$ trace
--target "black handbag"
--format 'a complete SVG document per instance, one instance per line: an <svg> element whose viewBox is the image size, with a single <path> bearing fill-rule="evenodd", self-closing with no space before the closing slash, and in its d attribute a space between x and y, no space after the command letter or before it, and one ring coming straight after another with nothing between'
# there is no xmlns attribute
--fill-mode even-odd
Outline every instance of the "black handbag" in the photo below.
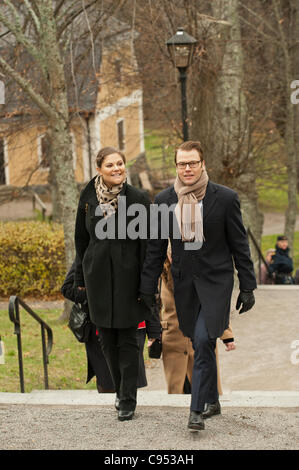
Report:
<svg viewBox="0 0 299 470"><path fill-rule="evenodd" d="M83 311L79 304L74 304L72 307L68 324L68 326L76 338L80 342L87 342L90 334L91 328L91 324L90 319L88 313Z"/></svg>
<svg viewBox="0 0 299 470"><path fill-rule="evenodd" d="M162 341L159 339L155 339L155 340L148 348L148 353L150 358L158 359L161 357L162 349Z"/></svg>

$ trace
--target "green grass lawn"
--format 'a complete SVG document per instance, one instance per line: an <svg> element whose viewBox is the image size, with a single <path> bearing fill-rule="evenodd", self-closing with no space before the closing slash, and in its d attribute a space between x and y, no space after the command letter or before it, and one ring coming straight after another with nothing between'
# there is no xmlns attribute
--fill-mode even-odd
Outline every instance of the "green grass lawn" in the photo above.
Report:
<svg viewBox="0 0 299 470"><path fill-rule="evenodd" d="M156 131L145 130L145 139L146 157L150 168L157 173L157 177L165 179L169 178L174 177L176 173L175 169L174 160L174 151L176 143L177 143L171 133L167 134L167 132L154 130Z"/></svg>
<svg viewBox="0 0 299 470"><path fill-rule="evenodd" d="M259 207L262 212L270 212L285 213L288 203L287 186L283 184L281 188L274 188L271 182L264 182L262 187L259 188L258 193L258 197ZM297 207L299 212L299 194L297 197Z"/></svg>
<svg viewBox="0 0 299 470"><path fill-rule="evenodd" d="M57 310L37 310L36 312L52 329L54 342L48 365L49 383L50 389L89 389L95 388L95 382L85 385L86 379L86 360L85 345L76 341L67 325L60 324L57 320L61 312ZM22 344L24 368L25 387L25 391L29 392L34 389L43 389L44 387L42 352L40 326L27 312L20 308L20 313L22 329ZM14 325L9 319L7 310L0 310L1 324L1 335L5 345L5 364L0 366L0 390L7 392L16 392L20 391L19 384L19 372L17 342L17 337L14 333Z"/></svg>
<svg viewBox="0 0 299 470"><path fill-rule="evenodd" d="M72 389L96 389L95 377L86 385L87 363L85 345L77 341L66 324L62 324L57 321L61 313L60 309L35 310L37 314L50 326L53 332L53 346L48 365L49 388L57 390ZM37 389L44 389L44 379L41 340L40 325L20 307L20 315L22 328L21 332L22 336L23 363L24 369L25 393ZM14 333L14 326L9 318L7 310L0 310L1 327L0 334L5 347L5 364L0 364L0 392L20 392L17 337ZM145 360L149 359L146 346L144 352Z"/></svg>

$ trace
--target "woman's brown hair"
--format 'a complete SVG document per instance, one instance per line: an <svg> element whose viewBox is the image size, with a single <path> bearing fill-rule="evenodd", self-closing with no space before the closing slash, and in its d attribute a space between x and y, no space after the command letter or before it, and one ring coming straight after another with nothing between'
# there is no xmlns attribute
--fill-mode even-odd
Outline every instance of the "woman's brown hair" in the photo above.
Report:
<svg viewBox="0 0 299 470"><path fill-rule="evenodd" d="M96 164L98 168L100 168L105 158L110 155L115 153L119 154L125 164L126 163L126 159L124 154L120 151L117 149L113 147L105 147L101 149L100 149L96 157Z"/></svg>

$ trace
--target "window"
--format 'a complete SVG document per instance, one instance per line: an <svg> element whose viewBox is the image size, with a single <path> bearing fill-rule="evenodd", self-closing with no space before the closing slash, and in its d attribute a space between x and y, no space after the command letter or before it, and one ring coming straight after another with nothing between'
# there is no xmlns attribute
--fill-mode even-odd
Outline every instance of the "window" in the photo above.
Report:
<svg viewBox="0 0 299 470"><path fill-rule="evenodd" d="M118 143L118 147L121 151L125 149L125 143L124 126L124 120L122 119L118 121L117 122Z"/></svg>
<svg viewBox="0 0 299 470"><path fill-rule="evenodd" d="M0 185L4 185L6 184L5 167L5 160L4 143L4 139L2 138L0 138Z"/></svg>

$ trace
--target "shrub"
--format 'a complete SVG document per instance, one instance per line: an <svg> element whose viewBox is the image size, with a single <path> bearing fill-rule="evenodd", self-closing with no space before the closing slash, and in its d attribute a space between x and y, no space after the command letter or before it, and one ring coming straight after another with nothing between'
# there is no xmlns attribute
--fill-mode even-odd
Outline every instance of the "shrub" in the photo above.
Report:
<svg viewBox="0 0 299 470"><path fill-rule="evenodd" d="M65 276L65 259L63 231L61 225L31 221L29 222L0 222L0 297L7 297L11 295L44 297L47 296L59 296L61 286Z"/></svg>

